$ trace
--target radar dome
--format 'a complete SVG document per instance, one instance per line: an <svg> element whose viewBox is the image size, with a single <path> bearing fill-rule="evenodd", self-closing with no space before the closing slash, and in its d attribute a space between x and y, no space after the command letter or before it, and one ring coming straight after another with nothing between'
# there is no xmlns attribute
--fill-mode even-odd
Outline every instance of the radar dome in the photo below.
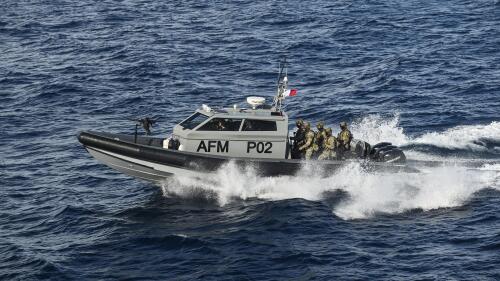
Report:
<svg viewBox="0 0 500 281"><path fill-rule="evenodd" d="M262 105L265 103L265 98L263 97L253 96L249 96L251 97L247 97L247 102L253 109L257 109L255 108Z"/></svg>

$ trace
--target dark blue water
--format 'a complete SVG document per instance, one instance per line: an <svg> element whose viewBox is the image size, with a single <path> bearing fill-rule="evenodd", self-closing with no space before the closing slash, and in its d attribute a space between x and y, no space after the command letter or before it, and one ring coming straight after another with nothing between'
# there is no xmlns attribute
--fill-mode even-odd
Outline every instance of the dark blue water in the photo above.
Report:
<svg viewBox="0 0 500 281"><path fill-rule="evenodd" d="M496 1L312 1L262 2L248 1L24 1L2 0L0 10L0 279L9 280L500 280L500 3ZM76 139L78 131L89 129L131 133L134 125L127 118L149 115L161 118L153 132L166 137L173 126L203 103L218 107L242 102L247 95L274 95L278 59L287 55L290 83L300 94L287 100L287 112L294 118L300 117L313 122L323 120L335 129L338 121L348 120L356 136L372 142L387 140L403 146L410 160L440 164L422 168L422 174L367 174L354 165L320 180L308 166L297 177L259 178L250 172L240 172L230 165L205 180L175 177L160 187L127 177L100 164L89 156Z"/></svg>

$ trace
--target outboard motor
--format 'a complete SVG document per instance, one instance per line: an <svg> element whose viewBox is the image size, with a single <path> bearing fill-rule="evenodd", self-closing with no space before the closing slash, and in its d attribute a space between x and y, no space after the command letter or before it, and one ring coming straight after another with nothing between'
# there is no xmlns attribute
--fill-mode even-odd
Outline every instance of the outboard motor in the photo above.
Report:
<svg viewBox="0 0 500 281"><path fill-rule="evenodd" d="M353 139L351 142L351 152L355 157L363 159L367 158L371 150L371 148L370 144L366 142L361 140Z"/></svg>
<svg viewBox="0 0 500 281"><path fill-rule="evenodd" d="M401 149L396 146L392 145L392 143L387 142L383 142L377 144L372 147L368 157L373 160L379 162L406 163L406 157L404 153Z"/></svg>

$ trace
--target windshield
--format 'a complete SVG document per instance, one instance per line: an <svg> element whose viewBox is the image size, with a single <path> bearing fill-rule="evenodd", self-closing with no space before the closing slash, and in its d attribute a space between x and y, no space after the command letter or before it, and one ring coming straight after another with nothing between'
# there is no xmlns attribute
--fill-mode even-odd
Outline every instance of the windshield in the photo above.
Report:
<svg viewBox="0 0 500 281"><path fill-rule="evenodd" d="M220 118L213 118L198 129L200 131L239 131L240 126L242 119Z"/></svg>
<svg viewBox="0 0 500 281"><path fill-rule="evenodd" d="M275 121L260 120L256 120L246 119L243 126L242 130L245 131L277 131L277 126Z"/></svg>
<svg viewBox="0 0 500 281"><path fill-rule="evenodd" d="M208 119L208 116L202 114L197 112L181 123L179 125L186 129L192 129L194 128L203 122Z"/></svg>

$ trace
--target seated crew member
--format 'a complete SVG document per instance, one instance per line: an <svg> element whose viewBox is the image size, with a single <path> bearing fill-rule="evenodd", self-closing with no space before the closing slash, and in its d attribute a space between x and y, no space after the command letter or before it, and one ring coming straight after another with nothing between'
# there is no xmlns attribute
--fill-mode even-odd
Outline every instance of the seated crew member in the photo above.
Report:
<svg viewBox="0 0 500 281"><path fill-rule="evenodd" d="M352 138L352 133L348 130L346 122L341 122L340 124L341 132L339 132L337 139L338 144L337 147L338 156L340 157L344 157L346 152L350 150L350 145Z"/></svg>
<svg viewBox="0 0 500 281"><path fill-rule="evenodd" d="M303 145L299 147L299 151L303 154L305 159L307 160L311 159L312 155L314 151L314 137L315 135L313 131L311 130L309 121L308 123L307 121L304 126L305 130L305 136L304 143Z"/></svg>
<svg viewBox="0 0 500 281"><path fill-rule="evenodd" d="M226 128L222 120L218 120L217 124L216 125L216 130L221 131L225 131L226 129Z"/></svg>
<svg viewBox="0 0 500 281"><path fill-rule="evenodd" d="M326 130L325 128L325 139L322 152L318 158L318 160L327 160L334 159L335 157L335 148L337 144L337 140L336 139L332 134L332 130L331 128L327 128Z"/></svg>

